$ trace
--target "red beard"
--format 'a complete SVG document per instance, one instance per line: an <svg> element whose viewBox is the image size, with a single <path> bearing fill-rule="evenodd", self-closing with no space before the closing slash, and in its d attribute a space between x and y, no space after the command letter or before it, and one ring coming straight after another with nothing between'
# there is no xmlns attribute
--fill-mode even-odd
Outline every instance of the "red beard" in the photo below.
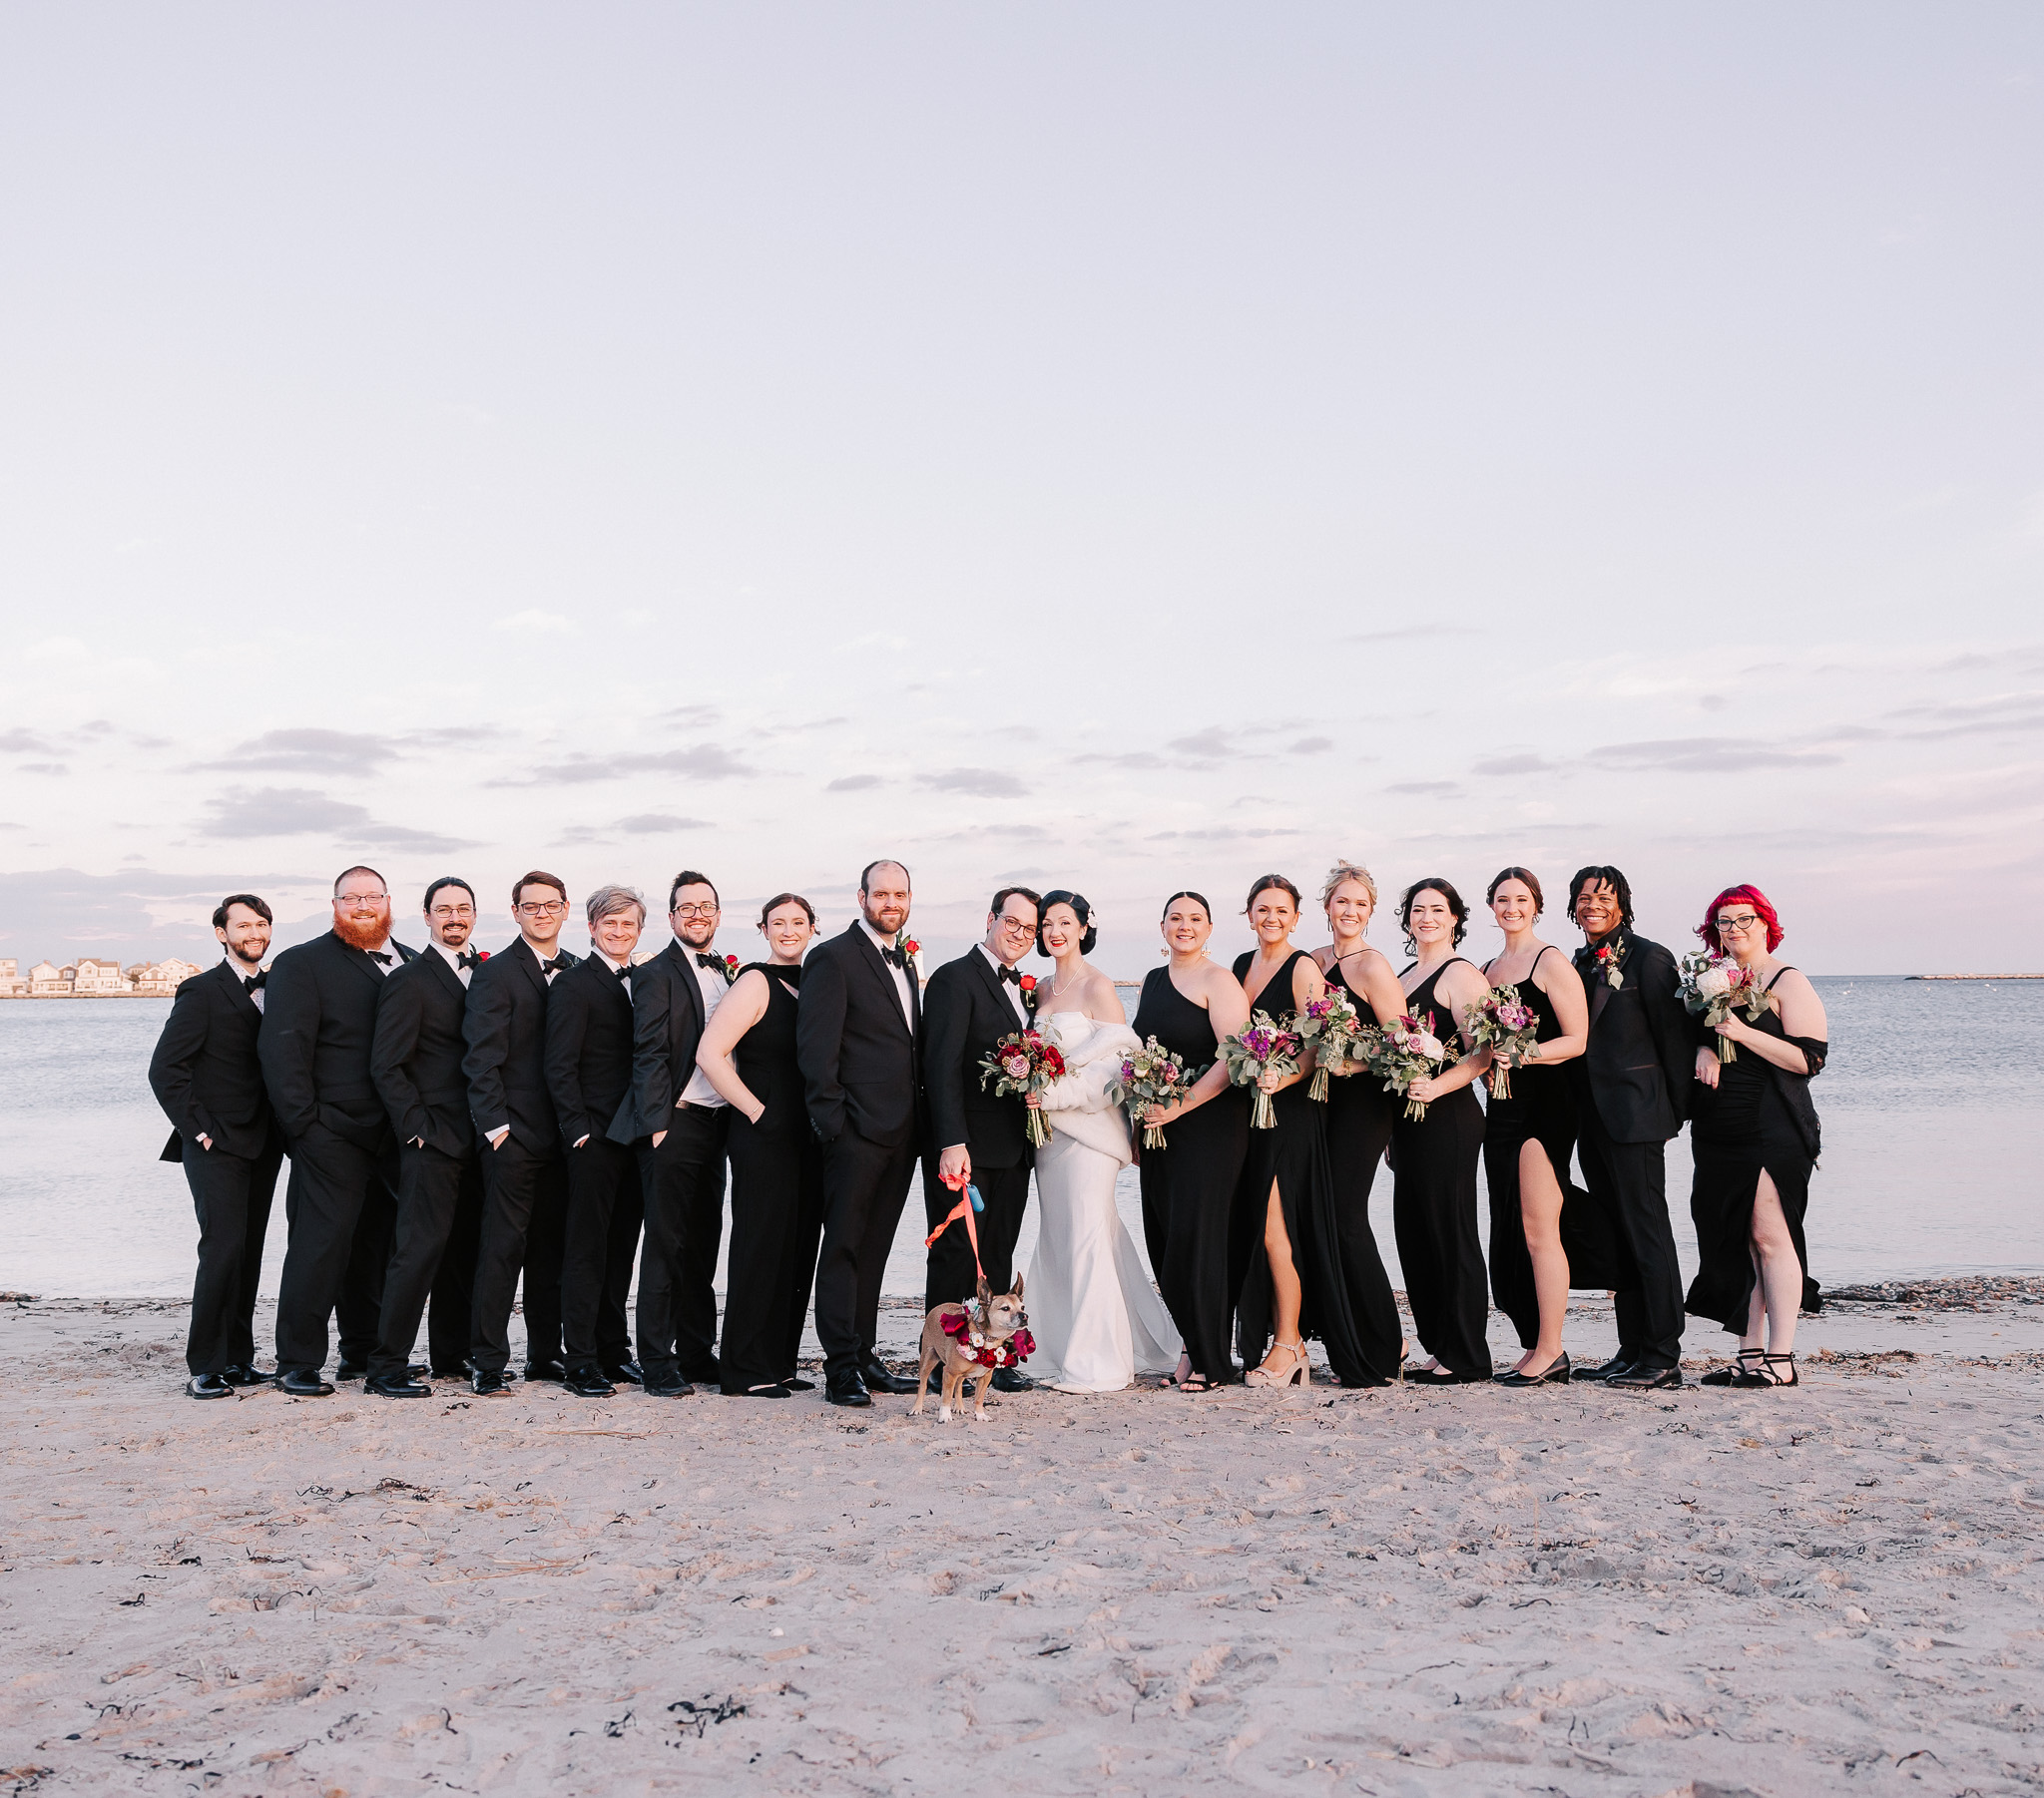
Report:
<svg viewBox="0 0 2044 1798"><path fill-rule="evenodd" d="M390 933L387 921L360 924L351 917L346 919L336 918L333 928L336 936L349 945L365 952L380 947Z"/></svg>

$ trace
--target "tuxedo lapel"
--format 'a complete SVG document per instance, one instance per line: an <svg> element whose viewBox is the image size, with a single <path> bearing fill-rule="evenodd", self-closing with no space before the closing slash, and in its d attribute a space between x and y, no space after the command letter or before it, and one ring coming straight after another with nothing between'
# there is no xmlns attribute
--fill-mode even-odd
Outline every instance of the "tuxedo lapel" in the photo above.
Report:
<svg viewBox="0 0 2044 1798"><path fill-rule="evenodd" d="M231 963L224 959L212 971L227 994L230 1008L253 1014L259 1019L261 1015L244 981L235 971Z"/></svg>
<svg viewBox="0 0 2044 1798"><path fill-rule="evenodd" d="M367 953L346 942L334 932L331 940L341 959L359 975L379 985L385 976L381 968L370 960Z"/></svg>
<svg viewBox="0 0 2044 1798"><path fill-rule="evenodd" d="M975 965L984 987L990 992L1000 1015L1011 1022L1016 1018L1015 1010L1008 998L1005 984L986 955L976 948L968 953L968 960ZM1024 1024L1014 1022L1013 1029L1020 1030L1027 1028Z"/></svg>
<svg viewBox="0 0 2044 1798"><path fill-rule="evenodd" d="M686 998L695 1020L696 1030L700 1034L706 1024L705 1008L694 951L678 939L674 939L668 952L673 964L674 976Z"/></svg>
<svg viewBox="0 0 2044 1798"><path fill-rule="evenodd" d="M445 957L434 950L424 952L431 973L443 990L448 992L458 1006L465 1006L466 992L455 970L450 966Z"/></svg>
<svg viewBox="0 0 2044 1798"><path fill-rule="evenodd" d="M899 995L894 986L889 966L868 930L855 922L846 934L855 940L855 954L883 995L889 1017L901 1021L904 1031L912 1036L919 1028L920 1010L917 983L910 973L907 978L912 1013L917 1023L912 1027L902 1016Z"/></svg>
<svg viewBox="0 0 2044 1798"><path fill-rule="evenodd" d="M520 937L508 948L500 953L512 958L528 985L544 999L547 984L538 962L529 945Z"/></svg>

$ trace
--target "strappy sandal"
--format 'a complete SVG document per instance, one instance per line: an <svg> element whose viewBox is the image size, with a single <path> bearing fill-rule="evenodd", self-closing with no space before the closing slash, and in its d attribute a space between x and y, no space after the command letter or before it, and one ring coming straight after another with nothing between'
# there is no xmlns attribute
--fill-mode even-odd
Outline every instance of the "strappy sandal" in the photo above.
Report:
<svg viewBox="0 0 2044 1798"><path fill-rule="evenodd" d="M1310 1386L1310 1362L1301 1340L1293 1343L1274 1342L1273 1353L1280 1349L1292 1357L1292 1366L1283 1374L1275 1373L1263 1366L1250 1370L1245 1377L1245 1385L1263 1388L1282 1388L1294 1386Z"/></svg>
<svg viewBox="0 0 2044 1798"><path fill-rule="evenodd" d="M1764 1357L1768 1374L1761 1383L1776 1388L1795 1387L1799 1385L1799 1377L1792 1352L1780 1355L1769 1353ZM1786 1379L1780 1377L1775 1370L1785 1364L1789 1371Z"/></svg>
<svg viewBox="0 0 2044 1798"><path fill-rule="evenodd" d="M1749 1362L1764 1363L1765 1355L1761 1349L1740 1349L1733 1364L1705 1374L1698 1383L1707 1386L1730 1387L1743 1384L1750 1376L1756 1384L1760 1383L1757 1366L1749 1366Z"/></svg>

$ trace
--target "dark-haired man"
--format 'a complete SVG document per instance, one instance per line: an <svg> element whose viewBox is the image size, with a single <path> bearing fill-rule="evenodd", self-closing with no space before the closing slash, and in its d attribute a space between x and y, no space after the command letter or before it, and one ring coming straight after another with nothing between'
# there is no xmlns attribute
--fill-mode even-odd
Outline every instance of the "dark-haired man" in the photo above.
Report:
<svg viewBox="0 0 2044 1798"><path fill-rule="evenodd" d="M696 1383L722 1380L716 1352L717 1309L713 1283L722 1233L729 1107L695 1063L704 1028L730 986L734 970L712 950L721 915L720 896L707 874L685 869L670 883L669 918L673 939L664 952L632 970L634 1041L631 1099L611 1124L612 1140L637 1144L645 1218L638 1301L639 1344L645 1391L651 1396L688 1396Z"/></svg>
<svg viewBox="0 0 2044 1798"><path fill-rule="evenodd" d="M327 1350L327 1318L338 1310L341 1379L363 1375L377 1340L380 1300L395 1211L396 1139L370 1074L375 1018L387 977L417 952L392 939L388 886L376 870L358 865L343 872L334 885L331 931L278 955L269 973L258 1048L266 1086L293 1164L285 1193L289 1233L278 1298L276 1385L291 1397L319 1397L333 1390L321 1377Z"/></svg>
<svg viewBox="0 0 2044 1798"><path fill-rule="evenodd" d="M149 1084L175 1128L160 1158L182 1163L197 1213L200 1236L187 1349L190 1397L215 1400L265 1378L254 1367L253 1321L268 1215L283 1148L265 1090L256 1048L266 984L260 966L271 938L272 910L256 894L239 893L225 899L213 915L214 932L226 951L219 966L182 983L150 1064Z"/></svg>
<svg viewBox="0 0 2044 1798"><path fill-rule="evenodd" d="M981 1265L994 1292L1012 1290L1012 1258L1026 1206L1033 1155L1026 1131L1027 1110L1021 1097L998 1097L981 1086L980 1066L1002 1038L1029 1027L1031 1015L1016 963L1035 945L1041 901L1031 889L1010 885L994 893L982 943L934 971L923 996L922 1063L931 1128L931 1147L923 1168L926 1216L933 1231L971 1184L977 1187L986 1208L974 1218ZM961 1221L944 1229L927 1251L925 1308L974 1298L977 1281L972 1242ZM1017 1369L1001 1369L991 1379L995 1391L1027 1391L1033 1383Z"/></svg>
<svg viewBox="0 0 2044 1798"><path fill-rule="evenodd" d="M478 916L472 887L452 876L435 880L426 890L423 909L429 940L426 950L389 977L378 1014L372 1048L371 1074L398 1138L400 1166L394 1244L381 1299L377 1348L370 1360L365 1391L393 1398L428 1397L432 1389L410 1376L412 1346L430 1294L429 1366L434 1375L463 1376L471 1334L471 1300L481 1213L481 1176L463 1067L466 1046L463 1029L469 983L482 958L468 946Z"/></svg>
<svg viewBox="0 0 2044 1798"><path fill-rule="evenodd" d="M469 1107L481 1148L485 1193L474 1293L470 1358L472 1390L481 1397L508 1393L509 1321L523 1275L527 1379L561 1379L561 1272L566 1184L556 1114L545 1076L545 1028L549 984L578 960L557 946L569 907L565 885L558 876L535 869L514 882L511 904L520 935L507 949L483 962L472 974L463 1024Z"/></svg>
<svg viewBox="0 0 2044 1798"><path fill-rule="evenodd" d="M1571 911L1586 940L1573 958L1589 993L1589 1029L1586 1053L1565 1065L1577 1092L1578 1148L1597 1234L1617 1271L1615 1292L1619 1347L1613 1361L1575 1375L1630 1389L1679 1387L1683 1294L1665 1187L1665 1143L1679 1132L1687 1113L1695 1051L1689 1018L1679 996L1677 967L1670 950L1634 933L1630 884L1616 867L1595 864L1579 871L1571 884Z"/></svg>
<svg viewBox="0 0 2044 1798"><path fill-rule="evenodd" d="M824 1145L824 1225L815 1279L814 1318L826 1359L825 1398L834 1405L869 1406L869 1391L909 1392L916 1383L890 1373L875 1354L878 1300L884 1266L916 1163L923 1114L919 1052L921 997L904 932L911 904L910 874L901 863L879 859L862 871L857 898L860 916L844 933L817 946L804 962L797 1022L797 1055L811 1127Z"/></svg>

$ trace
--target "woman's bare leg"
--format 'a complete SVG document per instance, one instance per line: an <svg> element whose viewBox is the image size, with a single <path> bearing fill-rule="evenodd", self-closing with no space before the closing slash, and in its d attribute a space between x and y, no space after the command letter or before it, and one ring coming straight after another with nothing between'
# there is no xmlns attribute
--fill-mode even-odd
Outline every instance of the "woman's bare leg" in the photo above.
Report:
<svg viewBox="0 0 2044 1798"><path fill-rule="evenodd" d="M1759 1347L1763 1311L1767 1322L1767 1351L1778 1356L1792 1353L1802 1291L1803 1271L1788 1226L1777 1188L1766 1170L1761 1171L1752 1219L1752 1238L1758 1276L1743 1346Z"/></svg>
<svg viewBox="0 0 2044 1798"><path fill-rule="evenodd" d="M1301 1307L1301 1284L1295 1267L1277 1182L1274 1178L1268 1202L1265 1238L1265 1246L1272 1279L1274 1332L1276 1344L1291 1344L1299 1341L1298 1329ZM1281 1365L1271 1370L1282 1374L1292 1366L1288 1351Z"/></svg>
<svg viewBox="0 0 2044 1798"><path fill-rule="evenodd" d="M1532 1265L1539 1320L1536 1344L1522 1355L1514 1371L1535 1376L1551 1367L1560 1357L1569 1290L1569 1264L1562 1246L1559 1224L1563 1195L1545 1149L1536 1138L1521 1143L1518 1168L1520 1207L1527 1248Z"/></svg>

